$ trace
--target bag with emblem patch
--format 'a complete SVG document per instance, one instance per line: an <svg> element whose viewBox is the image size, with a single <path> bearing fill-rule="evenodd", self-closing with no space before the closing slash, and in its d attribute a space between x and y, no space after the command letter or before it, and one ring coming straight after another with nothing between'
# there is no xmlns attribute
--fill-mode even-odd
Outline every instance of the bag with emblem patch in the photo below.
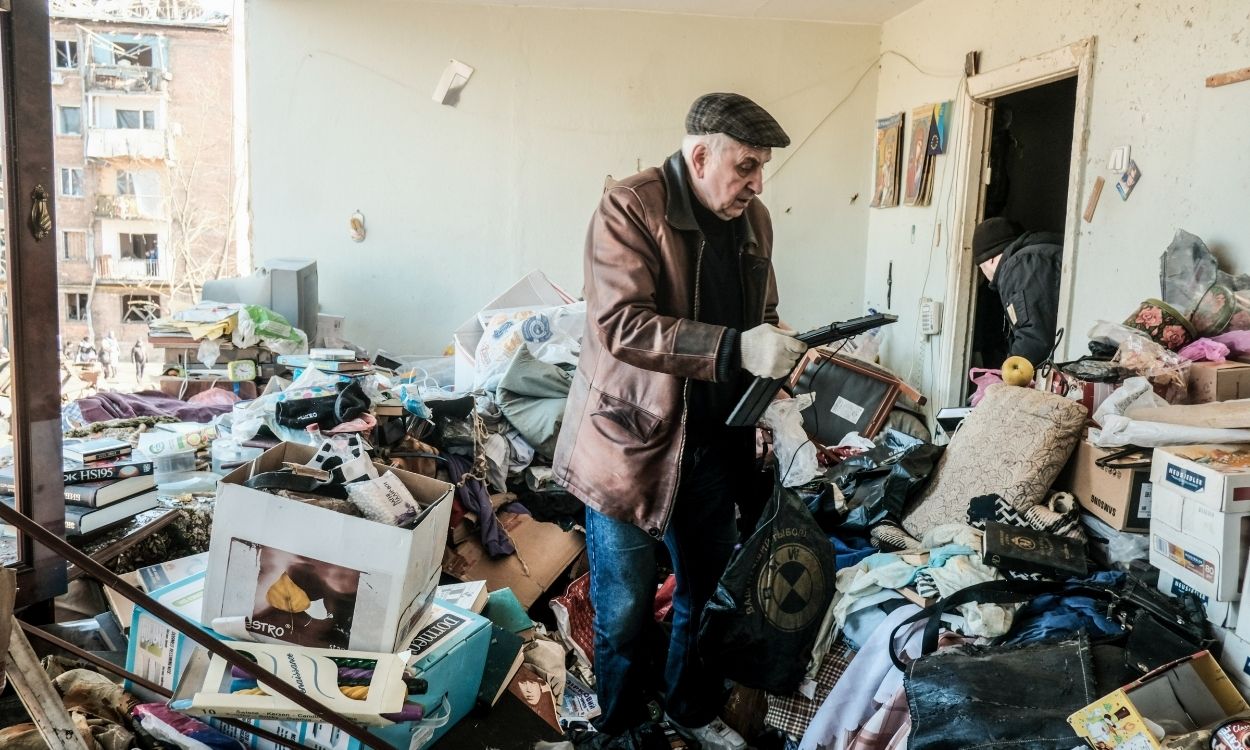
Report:
<svg viewBox="0 0 1250 750"><path fill-rule="evenodd" d="M726 677L746 687L762 689L772 693L790 694L800 685L835 590L834 548L795 492L777 484L754 532L734 553L701 617L698 644L701 659L718 665Z"/></svg>

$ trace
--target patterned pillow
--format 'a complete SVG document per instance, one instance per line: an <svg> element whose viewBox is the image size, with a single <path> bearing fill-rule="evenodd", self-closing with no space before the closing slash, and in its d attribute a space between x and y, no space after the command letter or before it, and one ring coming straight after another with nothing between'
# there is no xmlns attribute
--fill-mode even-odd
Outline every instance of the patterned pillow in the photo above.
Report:
<svg viewBox="0 0 1250 750"><path fill-rule="evenodd" d="M1044 501L1052 483L1068 460L1082 432L1088 412L1080 403L1047 392L999 384L990 387L984 400L966 419L954 436L934 472L932 481L903 519L903 527L917 538L940 523L965 523L970 499L982 495L997 494L1019 510Z"/></svg>

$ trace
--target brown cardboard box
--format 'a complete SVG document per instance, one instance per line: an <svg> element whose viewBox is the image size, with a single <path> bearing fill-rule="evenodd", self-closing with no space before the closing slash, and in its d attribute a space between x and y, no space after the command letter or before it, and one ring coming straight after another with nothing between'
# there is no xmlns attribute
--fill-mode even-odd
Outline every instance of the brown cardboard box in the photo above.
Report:
<svg viewBox="0 0 1250 750"><path fill-rule="evenodd" d="M1132 468L1100 467L1095 462L1115 452L1095 446L1083 439L1078 445L1065 469L1055 484L1056 488L1071 492L1083 509L1118 530L1148 532L1150 527L1152 485L1150 481L1150 456L1129 456L1119 464L1131 464Z"/></svg>
<svg viewBox="0 0 1250 750"><path fill-rule="evenodd" d="M1235 362L1214 363L1210 362L1196 362L1191 365L1188 378L1188 396L1190 403L1197 404L1250 398L1250 364Z"/></svg>
<svg viewBox="0 0 1250 750"><path fill-rule="evenodd" d="M585 545L584 535L578 531L565 532L556 524L535 521L531 516L504 512L497 517L513 541L518 553L492 560L476 536L445 550L442 570L459 581L486 580L489 592L509 587L523 606L528 609L559 577L581 553Z"/></svg>

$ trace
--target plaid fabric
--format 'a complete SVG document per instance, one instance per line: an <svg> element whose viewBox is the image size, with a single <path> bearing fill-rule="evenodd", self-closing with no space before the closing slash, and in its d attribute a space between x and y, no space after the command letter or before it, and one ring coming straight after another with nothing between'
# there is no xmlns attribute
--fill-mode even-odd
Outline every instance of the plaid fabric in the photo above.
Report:
<svg viewBox="0 0 1250 750"><path fill-rule="evenodd" d="M731 93L710 93L696 99L686 117L686 132L692 135L718 133L724 133L743 143L758 148L784 148L790 144L790 138L775 119L759 105L742 95Z"/></svg>
<svg viewBox="0 0 1250 750"><path fill-rule="evenodd" d="M784 696L771 694L767 695L768 710L765 719L765 725L779 730L794 738L801 737L827 696L846 670L855 652L839 634L822 660L816 679L817 684L814 699L810 700L800 693Z"/></svg>

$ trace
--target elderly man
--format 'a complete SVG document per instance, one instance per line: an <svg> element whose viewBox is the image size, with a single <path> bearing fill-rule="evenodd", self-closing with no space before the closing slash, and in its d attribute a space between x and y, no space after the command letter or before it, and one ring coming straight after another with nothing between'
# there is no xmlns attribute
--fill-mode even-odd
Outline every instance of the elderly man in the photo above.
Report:
<svg viewBox="0 0 1250 750"><path fill-rule="evenodd" d="M698 98L688 112L683 147L661 167L647 169L606 189L590 225L585 252L586 332L553 463L557 480L586 504L592 602L595 609L595 668L602 715L597 724L604 738L627 737L646 721L647 625L652 619L658 542L667 545L676 577L673 626L665 671L666 713L677 730L710 748L742 748L746 743L718 718L725 694L715 667L700 660L696 643L700 617L736 543L735 500L754 461L754 430L726 428L725 421L752 375L780 378L791 370L805 349L792 333L778 328L777 294L771 262L772 228L768 211L757 198L763 188L763 169L774 147L787 147L790 138L767 112L745 96L717 93Z"/></svg>

